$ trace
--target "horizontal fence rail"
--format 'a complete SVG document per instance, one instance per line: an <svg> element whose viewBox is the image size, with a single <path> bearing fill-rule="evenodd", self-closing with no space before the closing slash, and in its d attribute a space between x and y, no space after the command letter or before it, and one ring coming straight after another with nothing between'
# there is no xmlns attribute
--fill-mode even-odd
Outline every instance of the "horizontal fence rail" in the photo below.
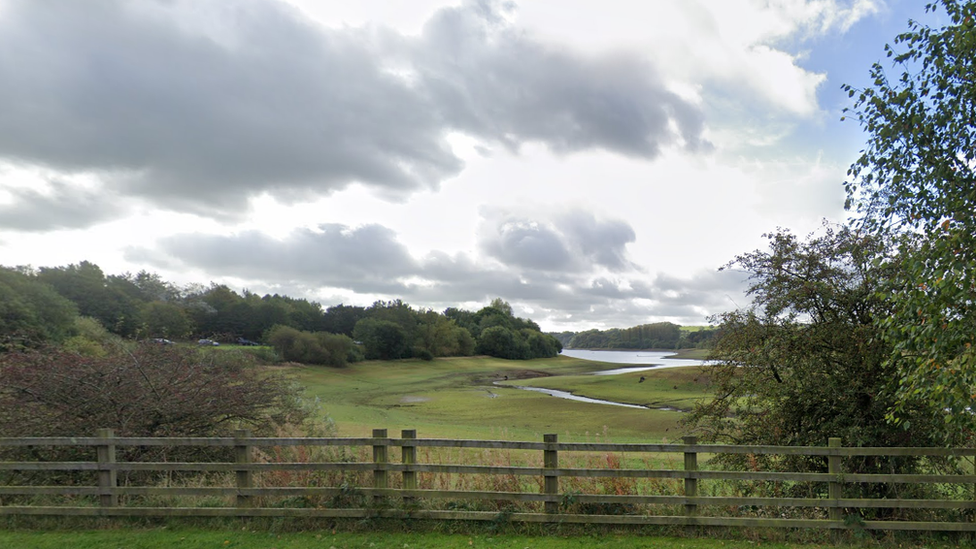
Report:
<svg viewBox="0 0 976 549"><path fill-rule="evenodd" d="M976 532L976 475L971 467L976 448L885 448L843 447L837 438L820 447L706 445L686 436L681 444L560 443L554 434L545 435L542 442L487 440L422 439L412 430L403 430L400 438L390 437L385 429L374 430L373 437L345 438L254 437L242 430L231 437L116 437L111 429L101 429L95 437L0 437L0 515L397 518L601 524L763 527ZM860 458L936 458L955 461L954 474L865 473L845 472L845 461ZM821 458L826 472L763 470L757 459L748 470L708 470L709 458L721 454L746 456L794 456ZM859 486L921 487L924 497L858 497Z"/></svg>

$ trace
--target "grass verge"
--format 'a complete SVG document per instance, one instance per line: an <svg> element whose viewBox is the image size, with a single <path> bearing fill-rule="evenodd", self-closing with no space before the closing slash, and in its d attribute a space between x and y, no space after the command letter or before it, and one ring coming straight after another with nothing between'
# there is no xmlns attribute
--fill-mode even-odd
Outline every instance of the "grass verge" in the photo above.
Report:
<svg viewBox="0 0 976 549"><path fill-rule="evenodd" d="M827 545L786 541L765 541L717 539L713 537L689 538L648 535L638 531L564 534L558 528L537 528L533 533L491 533L393 532L383 531L361 532L338 532L327 530L284 532L253 530L246 528L215 530L177 527L112 529L108 530L0 531L0 547L31 549L94 549L122 547L128 549L195 548L283 549L319 547L331 549L356 548L385 549L418 549L422 548L565 549L586 548L609 549L651 548L660 549L754 549L758 544L773 549L802 546L813 549Z"/></svg>

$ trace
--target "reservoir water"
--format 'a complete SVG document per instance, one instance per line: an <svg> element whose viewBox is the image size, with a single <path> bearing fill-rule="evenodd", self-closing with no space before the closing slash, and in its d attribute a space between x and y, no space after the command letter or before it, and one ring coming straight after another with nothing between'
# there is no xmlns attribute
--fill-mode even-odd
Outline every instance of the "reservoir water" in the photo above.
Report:
<svg viewBox="0 0 976 549"><path fill-rule="evenodd" d="M675 353L667 351L598 351L574 349L564 349L561 354L575 358L608 363L627 364L633 365L609 370L595 371L592 375L613 375L655 369L705 365L705 361L697 360L667 358Z"/></svg>

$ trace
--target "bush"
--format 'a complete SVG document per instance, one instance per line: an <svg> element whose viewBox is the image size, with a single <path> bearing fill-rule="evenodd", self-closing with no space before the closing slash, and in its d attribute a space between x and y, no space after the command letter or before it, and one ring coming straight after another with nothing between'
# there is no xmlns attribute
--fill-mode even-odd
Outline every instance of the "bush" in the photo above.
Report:
<svg viewBox="0 0 976 549"><path fill-rule="evenodd" d="M266 364L277 364L281 362L281 358L274 348L266 346L249 347L245 352L255 358L259 363Z"/></svg>
<svg viewBox="0 0 976 549"><path fill-rule="evenodd" d="M350 337L340 334L333 334L326 332L315 332L301 331L288 326L276 325L266 333L265 339L284 360L309 364L316 364L337 367L343 367L349 362L362 360L357 348Z"/></svg>
<svg viewBox="0 0 976 549"><path fill-rule="evenodd" d="M255 369L244 354L144 342L130 349L111 345L104 356L85 356L55 348L0 354L0 437L47 436L93 436L98 428L113 428L118 436L226 436L243 427L260 436L271 436L285 426L304 426L311 413L300 401L298 388L283 377ZM230 447L182 447L126 446L119 449L119 461L233 461ZM86 461L94 458L91 448L12 448L0 450L0 460ZM90 483L88 473L0 471L0 484L69 482ZM128 472L125 478L146 481L167 473Z"/></svg>
<svg viewBox="0 0 976 549"><path fill-rule="evenodd" d="M118 348L123 346L127 343L120 337L110 332L96 319L89 317L76 317L72 331L73 335L62 343L63 350L85 356L94 357L104 357L108 355L110 348Z"/></svg>
<svg viewBox="0 0 976 549"><path fill-rule="evenodd" d="M308 414L298 405L298 389L282 377L260 372L241 353L224 353L177 346L145 343L128 350L110 346L104 356L85 356L53 348L0 355L0 377L5 381L0 388L0 436L90 436L99 427L113 428L121 436L212 436L226 434L237 428L248 428L258 432L271 433L280 425L304 421Z"/></svg>

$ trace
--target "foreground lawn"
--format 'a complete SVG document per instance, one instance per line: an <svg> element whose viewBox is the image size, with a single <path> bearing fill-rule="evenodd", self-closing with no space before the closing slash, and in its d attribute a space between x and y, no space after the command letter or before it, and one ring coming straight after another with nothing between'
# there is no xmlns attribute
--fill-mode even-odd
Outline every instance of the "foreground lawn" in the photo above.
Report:
<svg viewBox="0 0 976 549"><path fill-rule="evenodd" d="M100 549L105 548L150 549L174 548L189 549L203 548L271 549L326 548L415 549L428 548L559 549L582 548L617 549L645 548L666 549L753 549L758 546L770 548L804 547L815 549L824 545L706 539L654 537L631 535L576 536L572 537L552 536L541 537L509 535L471 535L420 533L375 533L363 534L319 532L276 533L241 531L221 531L169 529L135 530L119 530L77 531L0 531L0 547L23 549Z"/></svg>
<svg viewBox="0 0 976 549"><path fill-rule="evenodd" d="M563 388L598 398L621 396L621 389L632 385L643 390L656 387L653 401L662 407L687 408L690 401L705 396L703 384L689 381L689 374L669 369L653 373L655 384L637 384L638 378L617 380L579 374L617 368L619 364L602 363L561 356L556 358L525 361L511 361L485 357L442 358L427 362L418 360L362 362L341 369L307 366L286 367L286 372L307 388L308 395L316 399L322 412L334 420L342 436L368 436L373 428L388 428L395 437L400 429L417 429L420 437L541 440L543 433L557 433L563 441L589 441L609 439L614 442L644 442L678 438L682 434L678 424L682 416L680 412L662 410L644 410L576 402L509 387L504 383L532 384L552 383L546 387ZM601 389L593 394L577 389L602 379L619 388L607 392ZM651 402L642 397L634 402Z"/></svg>

